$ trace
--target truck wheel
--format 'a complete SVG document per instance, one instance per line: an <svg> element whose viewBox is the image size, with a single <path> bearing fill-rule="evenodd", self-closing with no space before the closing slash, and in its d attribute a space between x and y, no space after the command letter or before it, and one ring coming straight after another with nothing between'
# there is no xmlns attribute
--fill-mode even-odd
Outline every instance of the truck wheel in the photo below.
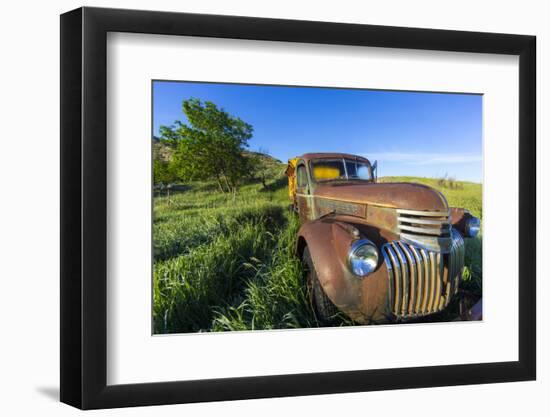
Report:
<svg viewBox="0 0 550 417"><path fill-rule="evenodd" d="M335 316L338 312L337 308L328 297L324 291L320 283L310 255L309 248L306 246L304 250L302 259L306 270L306 274L307 282L311 303L318 322L322 325L331 325L336 321L334 320Z"/></svg>

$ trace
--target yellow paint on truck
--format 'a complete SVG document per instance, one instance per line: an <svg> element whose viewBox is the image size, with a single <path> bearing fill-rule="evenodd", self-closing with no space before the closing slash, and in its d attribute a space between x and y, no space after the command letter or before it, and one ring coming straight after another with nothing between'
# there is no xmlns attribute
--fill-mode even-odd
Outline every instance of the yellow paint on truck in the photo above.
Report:
<svg viewBox="0 0 550 417"><path fill-rule="evenodd" d="M296 194L296 166L299 158L288 159L288 164L287 168L285 172L288 178L289 196L290 200L294 202Z"/></svg>

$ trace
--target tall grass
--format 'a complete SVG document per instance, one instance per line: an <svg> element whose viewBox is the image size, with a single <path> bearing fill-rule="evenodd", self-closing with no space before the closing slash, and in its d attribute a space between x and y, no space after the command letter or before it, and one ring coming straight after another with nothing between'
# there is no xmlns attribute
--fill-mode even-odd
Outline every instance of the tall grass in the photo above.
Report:
<svg viewBox="0 0 550 417"><path fill-rule="evenodd" d="M200 189L188 191L168 197L156 198L154 210L154 312L154 333L165 333L266 328L310 327L316 320L309 305L300 262L294 254L295 237L299 226L296 218L287 212L286 190L277 189L268 191L257 185L248 185L235 197Z"/></svg>
<svg viewBox="0 0 550 417"><path fill-rule="evenodd" d="M247 265L251 259L262 259L268 254L273 242L273 236L259 218L257 222L248 222L232 229L230 233L217 235L212 241L192 249L187 253L155 264L155 289L154 293L155 307L155 329L162 332L185 332L209 330L213 317L213 307L231 303L249 279L253 277L253 272Z"/></svg>
<svg viewBox="0 0 550 417"><path fill-rule="evenodd" d="M299 227L297 219L293 216L289 218L287 227L280 230L276 237L276 242L272 250L270 258L264 261L260 260L246 265L254 271L254 275L247 283L242 301L238 306L230 306L218 309L213 325L213 330L244 330L313 327L318 325L310 305L300 260L295 255L295 237Z"/></svg>

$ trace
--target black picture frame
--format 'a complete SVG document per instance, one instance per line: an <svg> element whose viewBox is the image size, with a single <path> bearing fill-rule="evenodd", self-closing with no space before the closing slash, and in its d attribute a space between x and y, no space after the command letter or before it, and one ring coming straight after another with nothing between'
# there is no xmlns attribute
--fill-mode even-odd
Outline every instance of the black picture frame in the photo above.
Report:
<svg viewBox="0 0 550 417"><path fill-rule="evenodd" d="M96 8L85 7L63 14L61 18L61 367L61 401L79 408L86 409L290 396L534 380L536 376L536 144L535 136L536 81L536 38L531 36L273 19ZM265 376L107 386L106 300L107 186L106 38L108 32L122 32L328 44L517 55L519 59L519 312L519 361L507 362Z"/></svg>

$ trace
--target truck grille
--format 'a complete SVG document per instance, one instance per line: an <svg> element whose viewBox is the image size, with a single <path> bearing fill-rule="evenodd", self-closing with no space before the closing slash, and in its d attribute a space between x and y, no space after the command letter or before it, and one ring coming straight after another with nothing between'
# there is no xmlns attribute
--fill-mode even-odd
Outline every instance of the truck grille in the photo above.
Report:
<svg viewBox="0 0 550 417"><path fill-rule="evenodd" d="M439 252L448 253L451 245L451 225L448 211L424 211L397 209L398 219L397 227L400 233L400 237L404 242L423 247L428 250Z"/></svg>
<svg viewBox="0 0 550 417"><path fill-rule="evenodd" d="M449 232L451 236L450 252L446 254L427 250L402 241L388 242L382 246L382 251L389 274L390 298L390 304L393 314L399 318L410 318L428 315L441 311L448 305L452 296L456 293L464 264L464 242L459 232L451 228Z"/></svg>

